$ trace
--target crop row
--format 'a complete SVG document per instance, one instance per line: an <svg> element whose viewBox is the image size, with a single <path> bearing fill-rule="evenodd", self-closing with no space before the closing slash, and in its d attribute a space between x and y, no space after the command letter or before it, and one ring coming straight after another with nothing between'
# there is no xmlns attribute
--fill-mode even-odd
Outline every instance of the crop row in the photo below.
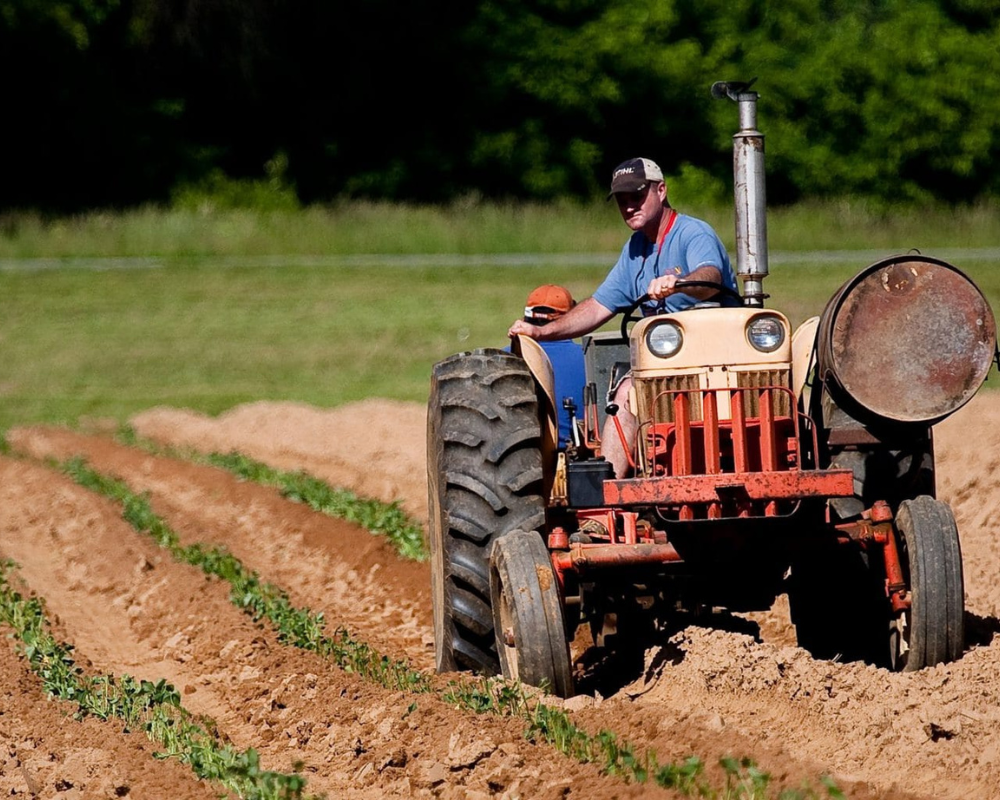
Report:
<svg viewBox="0 0 1000 800"><path fill-rule="evenodd" d="M90 715L102 720L121 719L128 729L141 729L164 749L158 757L175 758L189 765L199 778L214 781L241 797L261 800L301 798L305 783L303 776L262 770L255 749L240 751L221 743L206 725L200 723L182 707L179 692L165 681L137 680L128 675L86 675L75 663L71 645L57 641L52 635L46 621L44 602L38 597L25 597L12 586L15 564L10 561L0 562L0 619L12 628L19 641L19 650L42 681L49 696L76 703L78 718Z"/></svg>
<svg viewBox="0 0 1000 800"><path fill-rule="evenodd" d="M533 690L498 679L461 678L442 683L400 660L390 659L338 627L328 635L323 615L293 606L284 590L263 581L226 550L195 544L184 547L164 520L152 511L147 497L133 492L125 482L93 471L80 459L70 459L59 467L80 485L119 503L125 520L180 562L192 565L229 583L231 601L255 620L268 620L283 643L317 653L345 670L385 688L405 691L413 696L413 706L420 695L435 692L452 706L468 712L523 719L528 740L546 743L579 762L596 764L604 773L631 781L673 788L688 796L715 798L769 798L769 775L748 759L721 758L724 786L714 788L705 777L705 761L694 756L676 764L659 765L655 752L638 753L637 748L606 729L592 735L576 726L565 711L545 704ZM236 753L215 742L185 715L176 692L168 685L106 676L75 683L64 681L83 715L107 706L108 687L139 698L116 700L109 705L128 710L156 698L170 729L186 731L183 737L193 754L212 752L213 756L191 755L186 759L190 764L214 764L206 774L247 797L300 797L302 778L261 771L254 751ZM420 551L412 547L412 523L393 506L382 508L368 500L329 501L338 492L301 473L284 473L237 454L201 457L242 477L276 487L282 494L330 515L351 518L360 506L369 518L383 521L378 530L396 544L403 557L420 557ZM820 796L810 787L783 792L781 798L811 798ZM64 662L69 659L67 646L51 643L51 653L39 663L50 664L56 651ZM819 778L827 797L843 796L828 777ZM167 723L150 725L147 719L146 730L155 741L164 741L152 735ZM40 621L42 605L38 602L32 614ZM153 450L154 445L132 439L132 443ZM32 645L21 635L26 654ZM65 696L45 683L50 693ZM27 609L22 597L15 604ZM176 749L180 738L169 745Z"/></svg>

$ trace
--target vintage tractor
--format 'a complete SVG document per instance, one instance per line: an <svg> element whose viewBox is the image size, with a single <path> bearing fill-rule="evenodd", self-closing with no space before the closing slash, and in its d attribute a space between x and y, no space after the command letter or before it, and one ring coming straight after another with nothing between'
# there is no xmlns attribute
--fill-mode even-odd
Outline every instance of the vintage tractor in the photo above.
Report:
<svg viewBox="0 0 1000 800"><path fill-rule="evenodd" d="M568 644L580 624L588 624L596 646L617 647L657 632L676 614L723 608L733 612L769 609L778 595L787 592L799 644L821 659L861 660L895 670L914 670L959 658L964 648L964 585L958 531L949 505L936 499L931 427L970 400L997 359L995 318L981 293L966 276L945 262L915 254L889 257L862 270L833 296L822 313L792 332L786 316L764 307L762 283L768 272L762 135L756 130L757 94L745 83L716 83L712 95L738 103L740 127L734 138L737 271L744 287L739 308L709 301L682 312L635 319L635 308L625 314L620 331L586 338L588 382L573 445L558 452L551 366L535 341L521 336L512 353L490 349L457 354L434 366L428 415L428 468L436 667L502 674L568 697L575 689ZM639 420L628 478L617 478L601 454L602 421L617 412L608 389L623 370L632 370L631 406Z"/></svg>

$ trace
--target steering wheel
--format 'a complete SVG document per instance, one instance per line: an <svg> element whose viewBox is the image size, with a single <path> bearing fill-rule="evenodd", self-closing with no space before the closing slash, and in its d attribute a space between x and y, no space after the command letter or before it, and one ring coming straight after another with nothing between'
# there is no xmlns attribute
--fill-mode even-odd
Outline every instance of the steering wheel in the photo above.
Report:
<svg viewBox="0 0 1000 800"><path fill-rule="evenodd" d="M629 340L628 326L640 320L642 315L636 313L640 307L651 299L648 294L644 294L624 311L620 329L621 338L626 344ZM718 294L729 296L742 303L743 298L738 292L721 283L710 281L693 280L695 281L678 281L676 286L712 288L716 289Z"/></svg>

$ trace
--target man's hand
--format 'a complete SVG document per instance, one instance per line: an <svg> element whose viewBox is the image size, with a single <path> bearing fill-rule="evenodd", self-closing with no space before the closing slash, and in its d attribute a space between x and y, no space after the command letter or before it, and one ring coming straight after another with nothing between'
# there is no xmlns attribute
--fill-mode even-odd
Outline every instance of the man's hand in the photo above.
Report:
<svg viewBox="0 0 1000 800"><path fill-rule="evenodd" d="M525 335L531 338L538 338L537 334L540 330L539 326L532 325L520 318L512 324L508 331L508 336L512 339L519 335Z"/></svg>
<svg viewBox="0 0 1000 800"><path fill-rule="evenodd" d="M673 275L666 275L661 277L655 278L651 281L647 290L647 294L653 299L658 300L662 299L674 293L680 289L675 288L679 276Z"/></svg>
<svg viewBox="0 0 1000 800"><path fill-rule="evenodd" d="M682 292L698 300L703 300L716 296L718 289L710 287L686 286L686 282L692 281L722 284L722 278L721 271L715 266L705 265L684 276L673 275L673 274L655 278L650 283L646 293L653 299L659 300L678 292Z"/></svg>

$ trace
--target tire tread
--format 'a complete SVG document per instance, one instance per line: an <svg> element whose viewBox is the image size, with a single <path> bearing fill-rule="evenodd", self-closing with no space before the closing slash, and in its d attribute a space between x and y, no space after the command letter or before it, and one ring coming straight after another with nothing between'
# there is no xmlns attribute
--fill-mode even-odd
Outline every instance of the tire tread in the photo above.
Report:
<svg viewBox="0 0 1000 800"><path fill-rule="evenodd" d="M542 494L541 435L537 387L523 359L502 350L484 349L458 354L434 365L428 414L428 477L436 662L438 671L461 669L496 675L500 667L496 650L489 586L489 556L494 540L526 525L539 530L544 524L545 512Z"/></svg>

